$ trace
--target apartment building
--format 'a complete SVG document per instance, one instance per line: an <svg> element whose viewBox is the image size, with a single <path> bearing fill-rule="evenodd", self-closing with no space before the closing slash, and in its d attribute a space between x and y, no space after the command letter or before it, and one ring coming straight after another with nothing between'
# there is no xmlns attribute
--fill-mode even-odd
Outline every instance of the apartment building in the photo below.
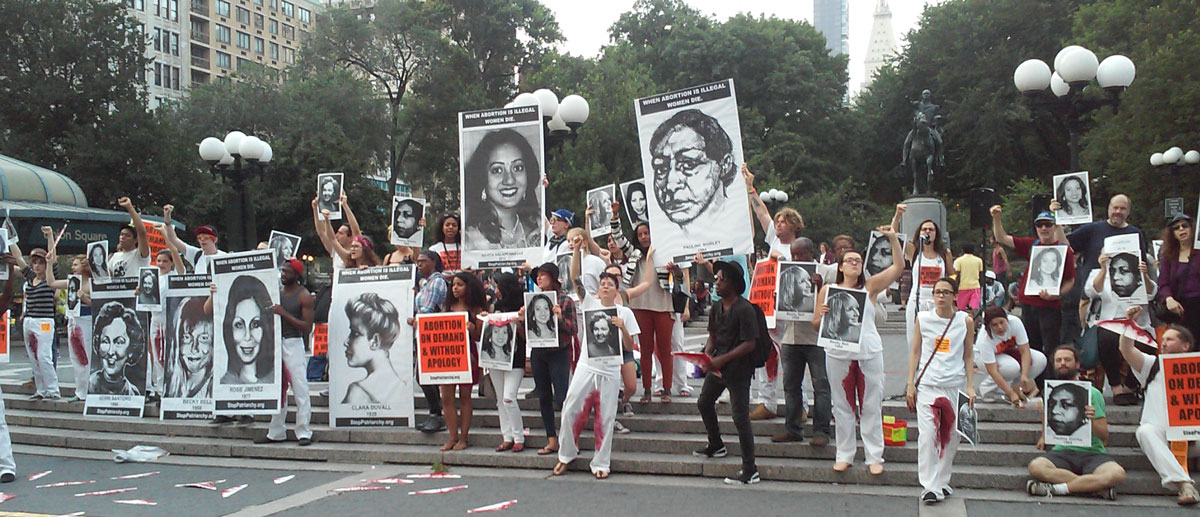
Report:
<svg viewBox="0 0 1200 517"><path fill-rule="evenodd" d="M295 63L300 45L312 30L316 11L320 9L320 4L304 0L179 0L188 4L188 63L190 84L203 84L215 81L229 81L230 76L249 63L255 63L280 71Z"/></svg>
<svg viewBox="0 0 1200 517"><path fill-rule="evenodd" d="M152 61L148 69L146 78L151 109L167 100L180 98L185 95L189 84L187 57L186 24L181 18L179 7L180 0L122 0L129 15L137 20L147 41L146 54Z"/></svg>

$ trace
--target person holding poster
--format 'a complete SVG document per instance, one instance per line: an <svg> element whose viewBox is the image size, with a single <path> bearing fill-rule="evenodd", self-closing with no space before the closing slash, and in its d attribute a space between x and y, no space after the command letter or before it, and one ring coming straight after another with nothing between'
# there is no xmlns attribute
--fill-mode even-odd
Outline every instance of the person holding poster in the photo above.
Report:
<svg viewBox="0 0 1200 517"><path fill-rule="evenodd" d="M378 266L380 264L380 260L373 248L373 244L370 238L364 235L356 235L349 239L349 245L345 246L339 238L329 239L329 246L335 256L334 264L340 260L344 267L355 269ZM319 228L317 233L335 234L329 220L328 212L322 211L323 218L318 222Z"/></svg>
<svg viewBox="0 0 1200 517"><path fill-rule="evenodd" d="M1156 295L1156 285L1150 277L1145 263L1137 260L1135 254L1121 253L1111 258L1106 252L1100 256L1100 266L1093 270L1084 284L1084 294L1092 300L1090 308L1096 311L1096 322L1117 319L1124 319L1129 308L1134 307L1148 308L1145 300ZM1126 364L1119 349L1119 335L1102 325L1097 325L1095 340L1100 361L1113 394L1113 404L1121 406L1136 405L1139 401L1138 393L1141 386ZM1135 278L1149 288L1148 296L1143 296L1140 303L1122 294L1122 287L1132 282L1129 278ZM1155 334L1148 310L1139 312L1139 317L1132 323L1150 334ZM1143 345L1149 353L1154 349L1148 345ZM1143 289L1142 295L1148 295Z"/></svg>
<svg viewBox="0 0 1200 517"><path fill-rule="evenodd" d="M91 272L86 256L77 254L71 261L71 274L67 280L49 280L49 286L55 289L66 289L68 293L68 332L69 354L75 381L75 393L69 402L85 401L88 390L89 363L88 356L92 334L92 314L90 304L92 284ZM72 288L75 290L75 311L70 310ZM47 270L47 277L53 279L53 267Z"/></svg>
<svg viewBox="0 0 1200 517"><path fill-rule="evenodd" d="M1091 421L1091 435L1090 446L1077 446L1055 445L1053 449L1033 459L1027 467L1032 478L1027 481L1026 489L1029 494L1037 496L1053 496L1094 494L1109 500L1116 500L1115 486L1125 481L1126 472L1111 456L1107 455L1105 445L1109 436L1103 393L1088 383L1089 402L1085 407L1072 409ZM1070 345L1064 345L1054 351L1053 363L1056 380L1078 380L1079 350ZM1044 451L1046 443L1044 435L1037 442L1037 448Z"/></svg>
<svg viewBox="0 0 1200 517"><path fill-rule="evenodd" d="M594 237L599 237L610 234L610 219L616 220L609 208L613 205L615 187L610 184L587 191L587 198L589 223L588 227Z"/></svg>
<svg viewBox="0 0 1200 517"><path fill-rule="evenodd" d="M498 399L497 404L503 438L496 451L501 452L511 450L516 453L524 450L524 428L517 397L519 387L524 376L526 352L526 333L519 311L524 308L523 284L517 276L510 273L499 273L493 277L496 288L496 299L492 308L495 313L516 313L518 317L505 325L488 325L482 342L484 347L497 348L507 346L511 370L490 368L488 374ZM498 343L500 334L506 334L502 344ZM504 353L498 351L498 357Z"/></svg>
<svg viewBox="0 0 1200 517"><path fill-rule="evenodd" d="M1172 452L1167 433L1169 428L1166 378L1160 358L1190 352L1195 349L1195 336L1187 329L1179 325L1172 325L1163 333L1158 348L1160 357L1140 351L1135 345L1135 340L1124 334L1120 337L1120 351L1139 381L1146 386L1145 401L1136 435L1139 446L1145 454L1160 477L1163 487L1178 492L1177 502L1181 505L1193 505L1200 501L1200 495L1195 486L1194 482ZM1139 319L1145 310L1136 306L1128 309L1127 316L1131 319ZM1194 440L1188 447L1194 446Z"/></svg>
<svg viewBox="0 0 1200 517"><path fill-rule="evenodd" d="M343 191L340 201L340 207L345 217L345 223L338 226L337 231L332 231L332 225L323 223L329 223L329 218L319 207L319 198L314 198L311 203L315 232L332 260L332 265L334 270L342 269L346 267L343 256L335 249L334 244L340 245L342 249L350 249L355 237L362 236L361 229Z"/></svg>
<svg viewBox="0 0 1200 517"><path fill-rule="evenodd" d="M305 340L312 328L314 316L314 298L300 282L304 269L302 262L294 257L279 265L281 285L279 303L271 305L271 309L278 318L280 326L282 365L282 376L291 389L296 403L295 434L301 447L312 444L312 434L309 424L312 414L306 373ZM283 402L272 416L267 434L255 439L254 444L286 442L286 428L287 404ZM286 401L286 386L281 391L280 401Z"/></svg>
<svg viewBox="0 0 1200 517"><path fill-rule="evenodd" d="M1181 213L1173 217L1163 231L1160 269L1157 281L1158 289L1157 299L1161 301L1165 310L1155 315L1162 319L1169 319L1182 324L1190 330L1194 336L1200 335L1200 252L1194 248L1195 224L1191 217Z"/></svg>
<svg viewBox="0 0 1200 517"><path fill-rule="evenodd" d="M559 446L556 429L555 406L562 407L567 393L571 369L572 344L576 341L577 323L575 304L570 296L557 297L557 305L552 306L552 314L556 321L555 328L557 327L556 346L551 348L532 347L530 355L531 369L539 399L539 407L547 438L547 445L538 451L539 456L557 453ZM550 261L531 271L537 286L544 293L559 292L561 288L559 267ZM528 317L530 311L536 310L536 297L533 302L528 303L519 310L520 315ZM527 331L527 338L532 334Z"/></svg>
<svg viewBox="0 0 1200 517"><path fill-rule="evenodd" d="M592 416L596 450L590 465L590 470L597 479L609 478L613 432L621 383L621 365L604 362L591 358L589 347L583 347L582 354L570 383L562 410L562 428L569 432L559 443L558 461L553 470L553 475L563 475L578 455L580 434L589 416ZM620 281L617 276L607 272L600 275L599 289L595 297L585 297L582 306L583 311L614 309L618 315L609 319L609 324L619 330L622 355L631 355L636 345L634 339L640 332L637 320L630 308L616 304Z"/></svg>
<svg viewBox="0 0 1200 517"><path fill-rule="evenodd" d="M229 420L220 417L238 416L240 425L250 425L255 414L274 414L280 410L281 394L281 328L273 308L279 301L280 270L275 267L272 250L240 252L213 258L211 266L215 291L212 301L217 340L214 350L214 378L218 380L214 387L215 411L219 423Z"/></svg>
<svg viewBox="0 0 1200 517"><path fill-rule="evenodd" d="M837 288L839 293L848 293L865 288L866 295L862 310L857 351L832 348L825 348L825 362L829 386L841 388L832 397L832 404L837 452L833 469L837 472L844 472L850 468L856 454L855 433L857 423L862 437L865 461L871 475L883 474L883 452L884 448L882 410L884 367L882 340L876 327L875 312L879 309L873 300L899 278L904 268L899 239L891 226L880 226L877 230L892 243L892 266L866 280L863 274L864 261L861 253L853 249L842 252L837 261ZM824 318L831 310L828 300L831 286L823 286L817 296L817 306L810 326L815 332L822 327Z"/></svg>
<svg viewBox="0 0 1200 517"><path fill-rule="evenodd" d="M472 352L471 359L472 382L466 383L440 386L440 396L445 414L445 421L450 433L450 439L440 449L441 451L464 450L469 447L469 433L472 421L472 388L479 382L482 371L478 365L479 357ZM467 325L470 337L470 343L478 343L481 337L482 325L476 323L477 315L487 310L487 298L482 284L476 275L464 272L458 272L454 276L443 306L445 312L464 312L469 314Z"/></svg>
<svg viewBox="0 0 1200 517"><path fill-rule="evenodd" d="M137 276L140 268L150 266L150 249L146 229L139 214L128 197L121 197L118 201L118 205L127 211L132 221L131 225L121 227L117 243L117 249L108 258L106 264L109 277L114 278L133 276Z"/></svg>
<svg viewBox="0 0 1200 517"><path fill-rule="evenodd" d="M916 234L906 246L904 256L912 266L913 285L909 293L905 307L905 317L907 337L910 343L916 334L915 324L918 312L931 310L935 301L932 295L933 284L939 279L951 275L953 260L949 249L945 244L943 233L935 221L925 220L919 225ZM907 208L906 204L897 204L896 214L893 218L894 223L898 221Z"/></svg>
<svg viewBox="0 0 1200 517"><path fill-rule="evenodd" d="M813 438L811 444L822 448L828 444L831 433L830 424L832 412L831 390L828 378L827 359L825 350L817 345L817 329L811 326L811 315L806 321L777 321L776 330L781 347L781 362L785 402L784 431L771 437L773 442L803 442L803 423L806 418L805 411L804 377L806 367L810 373L814 404L811 408ZM790 246L790 256L800 262L812 262L816 259L814 252L816 245L808 237L798 237ZM821 275L814 273L809 281L818 293L823 282ZM809 295L810 313L815 313L816 294Z"/></svg>
<svg viewBox="0 0 1200 517"><path fill-rule="evenodd" d="M193 232L200 247L192 246L184 242L179 238L171 221L171 216L174 209L173 205L168 204L163 206L164 218L164 236L168 246L178 251L178 253L191 263L194 272L198 274L211 274L210 260L225 253L216 247L219 240L218 234L212 226L204 225L195 228Z"/></svg>
<svg viewBox="0 0 1200 517"><path fill-rule="evenodd" d="M48 399L53 400L61 398L58 385L57 372L53 363L55 312L54 290L47 281L47 252L40 248L32 249L27 263L18 245L10 244L8 249L25 279L23 290L24 295L22 328L25 333L24 339L27 355L30 360L35 384L35 392L30 398L34 400ZM53 230L49 227L42 227L43 233L49 242L54 242Z"/></svg>
<svg viewBox="0 0 1200 517"><path fill-rule="evenodd" d="M916 333L912 341L905 397L908 409L917 413L918 425L918 477L923 489L921 500L924 504L937 504L953 493L950 483L953 462L958 446L956 401L961 390L968 397L970 406L974 407L976 395L974 388L974 321L966 312L956 310L957 282L948 277L935 281L932 292L935 303L934 310L920 311L916 325Z"/></svg>
<svg viewBox="0 0 1200 517"><path fill-rule="evenodd" d="M414 300L414 315L438 313L445 300L448 289L447 284L442 274L442 256L431 249L420 252L416 260L417 274L416 282L418 287L416 296ZM421 388L425 397L429 404L429 416L418 428L423 432L431 433L440 431L445 429L439 386L430 384L421 384ZM413 320L409 320L408 324L413 325ZM449 220L452 224L455 220ZM458 228L455 222L454 228Z"/></svg>
<svg viewBox="0 0 1200 517"><path fill-rule="evenodd" d="M644 181L640 179L628 182L620 185L628 219L631 227L637 226L639 223L648 222L648 205Z"/></svg>

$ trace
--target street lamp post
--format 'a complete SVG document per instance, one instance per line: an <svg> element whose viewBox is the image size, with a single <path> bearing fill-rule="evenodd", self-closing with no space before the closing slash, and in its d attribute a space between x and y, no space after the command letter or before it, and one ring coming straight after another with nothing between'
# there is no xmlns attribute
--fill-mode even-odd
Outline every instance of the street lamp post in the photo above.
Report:
<svg viewBox="0 0 1200 517"><path fill-rule="evenodd" d="M582 97L574 94L566 96L560 101L553 91L543 88L530 93L521 93L504 107L534 106L539 104L543 116L544 132L544 152L548 161L551 149L561 149L564 142L569 140L573 143L578 136L578 130L588 119L590 112L589 103Z"/></svg>
<svg viewBox="0 0 1200 517"><path fill-rule="evenodd" d="M771 189L766 192L759 194L760 199L767 205L773 207L786 203L789 199L789 195L785 192L774 189Z"/></svg>
<svg viewBox="0 0 1200 517"><path fill-rule="evenodd" d="M250 194L245 187L245 183L254 173L263 173L273 157L272 148L268 143L254 136L248 136L240 131L231 131L222 140L215 137L208 137L202 140L199 146L200 157L209 164L211 173L232 182L239 201L232 204L228 213L229 247L239 250L252 249L256 244L255 214Z"/></svg>
<svg viewBox="0 0 1200 517"><path fill-rule="evenodd" d="M1162 152L1153 153L1150 157L1150 162L1153 167L1163 170L1170 176L1177 176L1188 169L1197 169L1197 165L1200 164L1200 151L1190 150L1185 153L1180 147L1176 146ZM1164 199L1164 216L1169 219L1177 213L1184 211L1185 198L1179 197L1171 197Z"/></svg>
<svg viewBox="0 0 1200 517"><path fill-rule="evenodd" d="M1014 84L1024 94L1031 105L1046 108L1065 117L1070 140L1070 171L1079 171L1079 138L1083 128L1083 116L1108 105L1116 113L1120 104L1120 96L1132 83L1136 75L1135 64L1128 58L1121 55L1112 55L1099 62L1093 52L1080 46L1072 45L1061 50L1054 59L1054 70L1040 59L1029 59L1020 64L1014 71ZM1094 78L1104 91L1103 96L1086 95L1085 88L1091 84ZM1053 98L1041 93L1048 88L1053 92Z"/></svg>

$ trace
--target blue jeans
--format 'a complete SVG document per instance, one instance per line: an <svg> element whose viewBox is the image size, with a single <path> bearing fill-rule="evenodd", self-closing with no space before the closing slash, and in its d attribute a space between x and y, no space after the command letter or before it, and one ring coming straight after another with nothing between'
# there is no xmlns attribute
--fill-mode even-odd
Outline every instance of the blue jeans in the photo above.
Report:
<svg viewBox="0 0 1200 517"><path fill-rule="evenodd" d="M314 355L308 359L306 377L309 382L320 382L325 380L325 375L328 362L325 354Z"/></svg>

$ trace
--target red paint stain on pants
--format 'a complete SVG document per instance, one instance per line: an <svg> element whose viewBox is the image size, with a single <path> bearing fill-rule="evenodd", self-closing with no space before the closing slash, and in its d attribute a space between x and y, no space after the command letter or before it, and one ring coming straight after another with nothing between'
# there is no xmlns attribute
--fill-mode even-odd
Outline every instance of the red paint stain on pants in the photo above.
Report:
<svg viewBox="0 0 1200 517"><path fill-rule="evenodd" d="M72 327L71 335L69 339L70 345L75 356L80 365L84 366L88 365L88 356L85 345L83 341L83 337L82 328L78 327Z"/></svg>
<svg viewBox="0 0 1200 517"><path fill-rule="evenodd" d="M592 390L586 398L583 407L573 423L572 433L577 443L581 433L587 421L589 414L595 414L594 431L596 435L597 446L602 439L603 433L602 434L601 418L599 413L600 405L600 392L597 390Z"/></svg>

